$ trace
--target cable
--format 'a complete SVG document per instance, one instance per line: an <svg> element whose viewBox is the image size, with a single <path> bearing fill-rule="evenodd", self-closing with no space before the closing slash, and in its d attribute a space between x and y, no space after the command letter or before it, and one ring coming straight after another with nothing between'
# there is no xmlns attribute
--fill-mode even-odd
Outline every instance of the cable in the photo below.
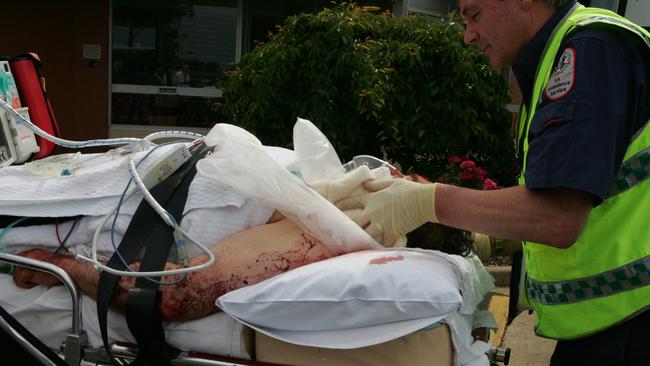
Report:
<svg viewBox="0 0 650 366"><path fill-rule="evenodd" d="M168 225L175 229L175 238L180 234L208 255L208 261L202 264L195 266L189 266L179 269L144 272L134 272L117 270L104 265L97 260L97 243L100 231L106 224L109 218L117 212L119 206L117 206L105 216L102 222L97 228L93 237L92 246L92 259L81 255L77 255L78 260L91 263L99 270L103 270L118 276L133 277L156 277L178 275L201 271L211 266L217 260L213 252L208 248L196 240L179 226L176 221L151 195L138 175L135 165L132 158L129 159L129 169L132 175L132 178L136 185L142 192L147 201ZM133 189L125 195L127 199L137 191Z"/></svg>
<svg viewBox="0 0 650 366"><path fill-rule="evenodd" d="M56 249L55 253L59 253L60 249L63 249L65 252L70 253L68 249L68 248L65 247L65 244L71 235L76 225L79 220L79 216L76 216L73 222L71 227L63 240L60 239L59 228L59 223L58 219L56 220L55 229L57 240L60 246Z"/></svg>
<svg viewBox="0 0 650 366"><path fill-rule="evenodd" d="M25 217L18 219L10 224L4 228L0 228L0 251L4 252L8 251L7 250L6 246L2 240L7 231L17 225L30 218L28 217ZM10 263L4 263L6 264L0 267L0 272L9 274L13 273L14 265Z"/></svg>
<svg viewBox="0 0 650 366"><path fill-rule="evenodd" d="M124 201L125 196L131 183L132 179L129 179L122 193L118 202L111 226L110 237L114 252L118 257L121 262L126 269L131 272L137 272L131 268L129 264L119 251L117 244L115 242L115 230L117 219L119 215L120 209ZM173 281L168 282L156 280L150 277L143 277L151 282L161 285L174 285L179 283L183 281L186 277L184 274L179 280ZM158 148L173 143L167 143L156 146L152 149L143 157L138 161L137 165L140 165L152 152Z"/></svg>
<svg viewBox="0 0 650 366"><path fill-rule="evenodd" d="M129 161L129 169L133 179L147 201L168 225L174 228L174 236L181 253L187 253L182 238L187 239L207 254L209 261L197 266L188 266L182 269L148 272L129 272L116 270L100 263L97 258L97 239L102 228L113 214L118 211L118 206L105 216L103 221L96 230L93 238L92 259L81 255L75 256L78 260L92 263L96 268L119 276L140 277L153 277L185 274L202 270L214 264L216 259L214 255L207 247L195 240L177 224L174 218L153 198L140 178L131 157ZM196 145L203 136L197 133L185 131L163 131L150 134L143 139L133 138L100 139L83 141L74 141L55 137L42 130L14 109L4 101L0 99L0 107L15 117L16 121L23 123L36 134L60 146L71 148L82 148L94 146L121 145L140 143L152 143L155 139L171 138L193 139L192 146ZM127 199L136 191L134 190L127 195Z"/></svg>
<svg viewBox="0 0 650 366"><path fill-rule="evenodd" d="M0 99L0 107L15 117L16 122L23 124L29 128L37 135L60 146L71 148L82 148L98 146L126 145L140 142L151 143L158 139L180 138L194 140L194 141L204 138L201 134L189 131L184 131L176 130L155 132L146 136L142 139L138 138L124 138L98 139L82 141L76 141L64 139L51 135L41 129L21 114L14 109L4 100Z"/></svg>
<svg viewBox="0 0 650 366"><path fill-rule="evenodd" d="M49 134L41 129L15 110L8 104L4 100L0 99L0 107L15 117L17 122L22 123L33 131L37 135L60 146L71 148L83 148L95 146L101 146L124 145L142 141L142 139L136 138L123 138L103 139L99 139L83 141L76 141L58 138Z"/></svg>
<svg viewBox="0 0 650 366"><path fill-rule="evenodd" d="M179 138L187 139L196 140L202 139L204 136L198 133L187 131L170 130L168 131L161 131L155 132L144 137L143 140L148 142L152 142L158 139Z"/></svg>
<svg viewBox="0 0 650 366"><path fill-rule="evenodd" d="M202 144L204 144L204 139L202 138L194 140L188 147L188 150L192 151L196 148Z"/></svg>

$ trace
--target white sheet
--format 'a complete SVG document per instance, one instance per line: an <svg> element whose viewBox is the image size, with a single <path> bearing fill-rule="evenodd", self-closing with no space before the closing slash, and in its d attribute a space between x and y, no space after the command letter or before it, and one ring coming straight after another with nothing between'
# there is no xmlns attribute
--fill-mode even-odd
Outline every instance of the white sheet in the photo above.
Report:
<svg viewBox="0 0 650 366"><path fill-rule="evenodd" d="M215 207L208 208L200 207L190 209L181 222L181 226L197 240L208 246L216 243L228 236L245 229L266 223L271 215L273 210L252 200L242 200L241 205L214 203ZM34 248L53 250L59 246L56 234L56 224L16 227L8 230L3 238L4 243L9 252L15 253ZM90 257L90 252L93 234L103 218L98 216L88 216L80 219L65 245L73 255L80 254ZM100 260L108 259L114 251L110 239L110 226L105 226L102 230L98 240L98 252ZM115 244L119 244L133 215L127 214L120 214L115 234ZM59 225L59 238L64 238L72 226L72 221ZM197 247L192 245L188 245L191 258L199 253ZM219 196L213 191L213 197L215 201Z"/></svg>
<svg viewBox="0 0 650 366"><path fill-rule="evenodd" d="M115 207L129 178L126 157L119 160L105 162L90 170L66 177L37 177L22 166L11 166L0 169L0 215L50 217L85 215L76 225L66 244L72 254L90 255L89 249L94 231L101 222L103 216ZM181 227L203 244L209 246L236 232L265 223L274 210L258 201L243 197L224 185L197 175L190 185ZM7 231L3 239L9 252L15 253L34 248L53 249L59 247L55 224L15 228ZM142 194L137 194L123 204L116 224L115 241L118 245L142 198ZM295 153L288 149L264 146L264 151L274 160L285 168L295 160ZM100 234L98 244L99 260L108 259L113 252L110 236L110 221ZM172 147L164 146L154 151L142 164L143 168L153 163L156 158ZM72 222L59 225L59 237L64 238L72 226ZM190 258L200 253L196 246L188 245ZM102 154L84 154L83 159L96 157ZM145 154L141 152L134 157L136 162Z"/></svg>
<svg viewBox="0 0 650 366"><path fill-rule="evenodd" d="M97 163L93 168L78 171L68 176L41 176L34 174L24 165L6 167L0 170L0 214L20 216L35 216L56 217L80 215L98 215L108 212L116 203L115 198L120 196L130 176L128 170L128 157L116 157L116 160L105 160L106 154L80 154L78 161L92 160ZM144 171L156 162L156 158L168 151L173 146L164 146L155 150L139 167L139 171ZM147 153L139 152L133 156L136 162ZM50 158L55 159L60 156Z"/></svg>
<svg viewBox="0 0 650 366"><path fill-rule="evenodd" d="M39 176L32 173L23 165L10 166L0 169L0 215L47 217L63 217L81 215L93 216L104 215L114 208L130 177L128 169L128 156L106 161L103 154L80 154L80 160L98 161L98 165L91 168L79 171L69 176ZM191 187L184 213L193 208L222 207L219 205L230 205L239 206L244 202L244 198L225 186L215 184L207 179L195 179ZM274 160L285 167L291 164L295 155L292 150L276 147L263 147L265 152ZM162 146L155 150L138 167L138 171L142 173L157 162L157 159L175 146ZM125 202L121 211L132 214L142 198L142 194L135 194L129 201ZM132 156L136 164L147 152L139 152ZM231 163L237 165L236 161Z"/></svg>
<svg viewBox="0 0 650 366"><path fill-rule="evenodd" d="M1 274L0 279L0 305L11 314L29 330L49 347L58 349L63 342L72 325L71 298L66 288L61 285L47 289L41 285L28 290L16 288L10 275ZM247 359L251 359L250 348L243 325L224 313L217 313L197 320L165 322L164 327L169 344L183 351L193 351ZM83 329L87 332L89 344L94 347L103 347L97 319L96 304L93 299L83 296L82 301L82 319ZM123 315L111 310L108 316L109 342L121 341L135 343Z"/></svg>

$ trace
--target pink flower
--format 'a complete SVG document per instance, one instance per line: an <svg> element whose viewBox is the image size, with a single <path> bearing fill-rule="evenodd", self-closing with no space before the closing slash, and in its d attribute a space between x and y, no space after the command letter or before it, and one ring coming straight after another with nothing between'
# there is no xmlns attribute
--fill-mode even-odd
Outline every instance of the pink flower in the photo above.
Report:
<svg viewBox="0 0 650 366"><path fill-rule="evenodd" d="M474 172L471 170L466 170L462 172L459 175L460 180L466 181L470 181L475 179L477 177L475 172Z"/></svg>
<svg viewBox="0 0 650 366"><path fill-rule="evenodd" d="M484 180L483 181L483 190L494 190L498 188L496 183L492 180L488 178Z"/></svg>
<svg viewBox="0 0 650 366"><path fill-rule="evenodd" d="M476 165L473 161L469 160L465 160L460 164L460 168L462 169L466 169L475 167Z"/></svg>
<svg viewBox="0 0 650 366"><path fill-rule="evenodd" d="M476 167L476 171L479 176L481 179L485 179L487 175L487 170L481 167Z"/></svg>
<svg viewBox="0 0 650 366"><path fill-rule="evenodd" d="M465 158L461 156L457 155L453 155L448 158L448 163L451 164L458 164L465 160Z"/></svg>

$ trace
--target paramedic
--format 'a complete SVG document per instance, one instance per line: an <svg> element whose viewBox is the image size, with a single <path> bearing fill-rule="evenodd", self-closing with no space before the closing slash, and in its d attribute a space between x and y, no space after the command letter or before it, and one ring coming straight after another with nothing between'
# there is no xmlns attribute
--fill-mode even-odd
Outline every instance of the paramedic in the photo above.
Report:
<svg viewBox="0 0 650 366"><path fill-rule="evenodd" d="M466 24L465 42L476 45L487 56L492 67L499 70L511 65L524 95L517 138L521 173L519 186L499 190L479 191L441 184L417 185L401 180L368 183L365 188L376 191L341 200L336 204L343 210L364 209L352 218L375 238L390 240L427 221L510 239L525 241L524 254L527 269L526 290L527 300L537 313L537 335L558 340L550 365L650 365L650 183L650 102L650 50L650 34L627 20L600 9L582 7L573 0L459 0L460 10Z"/></svg>

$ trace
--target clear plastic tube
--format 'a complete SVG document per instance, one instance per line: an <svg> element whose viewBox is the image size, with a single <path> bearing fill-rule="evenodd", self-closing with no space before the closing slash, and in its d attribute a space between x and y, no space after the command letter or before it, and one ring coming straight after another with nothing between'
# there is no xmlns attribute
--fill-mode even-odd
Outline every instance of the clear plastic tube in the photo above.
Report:
<svg viewBox="0 0 650 366"><path fill-rule="evenodd" d="M82 148L94 146L103 146L122 145L129 144L133 142L137 142L143 140L138 138L125 138L103 139L99 139L83 141L76 141L58 138L49 134L38 127L29 120L15 110L8 104L0 98L0 107L15 117L17 122L22 123L33 131L37 135L55 143L56 144L64 147L75 148Z"/></svg>

